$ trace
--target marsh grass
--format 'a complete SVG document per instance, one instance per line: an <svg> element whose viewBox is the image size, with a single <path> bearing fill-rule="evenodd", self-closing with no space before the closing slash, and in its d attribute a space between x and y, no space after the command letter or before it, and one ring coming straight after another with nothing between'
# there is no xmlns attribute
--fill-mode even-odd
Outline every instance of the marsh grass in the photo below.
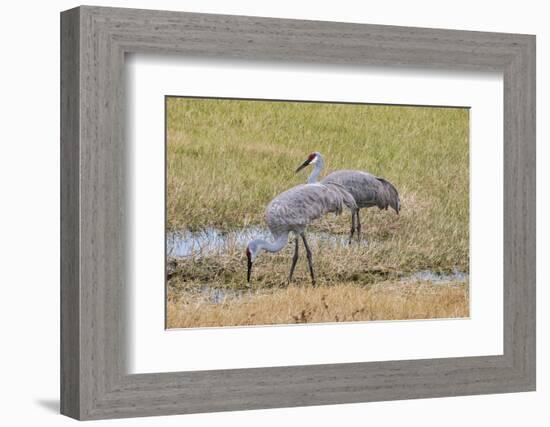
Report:
<svg viewBox="0 0 550 427"><path fill-rule="evenodd" d="M167 307L167 324L170 328L261 325L278 324L340 322L380 320L400 320L469 317L468 286L464 283L431 284L427 283L386 283L362 287L345 283L335 286L324 286L316 287L304 286L298 287L294 286L270 291L259 291L238 296L227 296L220 301L212 302L202 294L180 294L169 297Z"/></svg>
<svg viewBox="0 0 550 427"><path fill-rule="evenodd" d="M311 151L321 151L327 164L324 174L342 168L364 170L390 180L400 191L402 209L400 215L374 208L361 210L363 237L369 244L336 247L319 244L313 248L315 266L321 286L337 288L389 283L404 274L421 270L469 272L469 114L467 109L393 106L167 98L167 232L182 230L198 231L210 228L229 231L254 226L264 227L265 206L275 195L306 180L309 170L294 174L296 168ZM243 246L230 247L222 255L193 257L175 260L168 283L168 292L179 305L169 307L169 316L174 316L174 307L189 308L182 301L202 286L260 291L264 289L284 290L292 253L292 244L279 253L260 256L254 266L252 286L245 283L246 265ZM348 211L338 217L330 215L313 222L308 230L344 235L349 232L350 216ZM303 248L295 276L295 284L304 286L310 283ZM240 302L235 301L226 310L240 310ZM431 314L437 318L437 308L432 308Z"/></svg>

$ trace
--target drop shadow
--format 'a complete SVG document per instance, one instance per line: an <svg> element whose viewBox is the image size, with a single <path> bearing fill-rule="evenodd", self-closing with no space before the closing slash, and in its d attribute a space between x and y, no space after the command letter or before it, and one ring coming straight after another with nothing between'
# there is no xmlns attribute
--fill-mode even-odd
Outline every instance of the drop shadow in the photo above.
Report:
<svg viewBox="0 0 550 427"><path fill-rule="evenodd" d="M43 408L51 412L58 414L60 413L60 403L58 399L38 399L34 402Z"/></svg>

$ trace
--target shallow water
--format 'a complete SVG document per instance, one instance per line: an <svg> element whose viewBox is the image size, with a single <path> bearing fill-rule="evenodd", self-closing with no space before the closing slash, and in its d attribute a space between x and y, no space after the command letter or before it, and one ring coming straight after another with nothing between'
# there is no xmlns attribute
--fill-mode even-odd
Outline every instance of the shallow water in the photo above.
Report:
<svg viewBox="0 0 550 427"><path fill-rule="evenodd" d="M199 294L213 304L221 304L228 298L239 298L245 296L249 296L255 293L255 292L249 289L247 290L242 290L219 288L215 288L205 285L200 288Z"/></svg>
<svg viewBox="0 0 550 427"><path fill-rule="evenodd" d="M403 275L400 280L407 283L416 282L428 282L434 284L441 284L451 282L467 283L470 274L456 270L451 273L440 273L428 270L419 271L411 274ZM198 294L212 304L220 304L224 303L226 299L238 298L260 293L251 289L235 289L217 288L204 285L199 289Z"/></svg>
<svg viewBox="0 0 550 427"><path fill-rule="evenodd" d="M169 257L180 258L196 256L221 254L231 248L240 248L244 249L250 240L257 239L264 239L270 241L273 239L270 232L266 229L259 227L250 227L226 232L213 228L208 228L199 232L183 231L175 232L167 234L167 254ZM308 232L306 235L309 243L315 244L320 243L338 245L348 245L348 236L344 235L335 235L324 232ZM364 240L359 243L368 246L368 241Z"/></svg>
<svg viewBox="0 0 550 427"><path fill-rule="evenodd" d="M182 231L167 234L167 256L174 258L182 258L221 254L231 249L240 248L244 249L249 241L253 239L261 239L272 240L271 233L266 229L259 227L249 227L244 229L224 232L214 228L208 228L198 232ZM402 282L427 282L435 284L450 282L468 282L469 274L456 269L449 273L444 273L428 270L405 274L396 279ZM255 292L251 290L239 290L215 288L206 285L201 287L198 293L213 304L221 304L228 298L241 297ZM324 244L348 246L348 235L336 235L325 232L307 232L308 241L313 245ZM363 239L359 244L363 245L376 244ZM356 239L352 244L357 244Z"/></svg>
<svg viewBox="0 0 550 427"><path fill-rule="evenodd" d="M469 274L455 269L450 273L446 273L436 272L429 270L424 270L413 273L403 277L401 281L425 281L433 283L454 282L467 282L469 278Z"/></svg>

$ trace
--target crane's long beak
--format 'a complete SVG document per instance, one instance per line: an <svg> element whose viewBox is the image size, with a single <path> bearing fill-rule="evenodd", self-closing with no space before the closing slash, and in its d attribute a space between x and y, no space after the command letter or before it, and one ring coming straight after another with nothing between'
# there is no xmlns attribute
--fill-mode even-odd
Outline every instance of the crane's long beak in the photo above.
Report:
<svg viewBox="0 0 550 427"><path fill-rule="evenodd" d="M295 173L297 173L301 170L307 166L311 163L311 160L307 159L303 164L296 169Z"/></svg>
<svg viewBox="0 0 550 427"><path fill-rule="evenodd" d="M252 263L250 255L246 254L248 255L247 260L247 281L249 284L251 275L252 269Z"/></svg>

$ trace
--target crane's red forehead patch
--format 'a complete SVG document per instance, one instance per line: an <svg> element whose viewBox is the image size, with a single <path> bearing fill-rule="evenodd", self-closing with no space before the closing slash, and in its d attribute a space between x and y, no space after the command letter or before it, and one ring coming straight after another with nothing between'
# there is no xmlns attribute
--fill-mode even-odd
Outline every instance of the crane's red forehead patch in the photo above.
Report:
<svg viewBox="0 0 550 427"><path fill-rule="evenodd" d="M308 161L312 161L316 156L316 154L315 153L311 153L308 157Z"/></svg>

